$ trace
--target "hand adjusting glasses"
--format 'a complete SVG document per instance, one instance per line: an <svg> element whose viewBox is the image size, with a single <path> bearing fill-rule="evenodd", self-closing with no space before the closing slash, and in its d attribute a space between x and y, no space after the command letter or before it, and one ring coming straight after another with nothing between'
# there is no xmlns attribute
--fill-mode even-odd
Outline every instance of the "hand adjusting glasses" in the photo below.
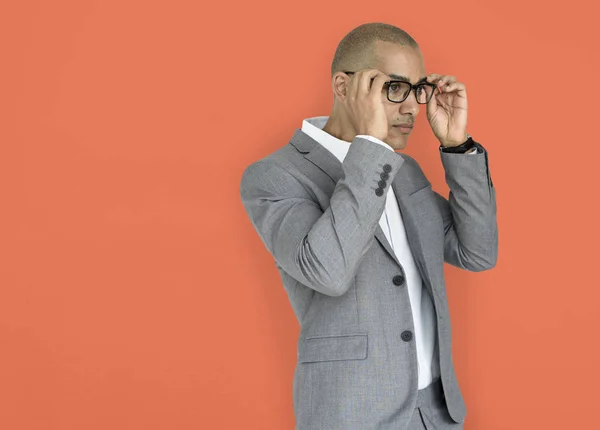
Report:
<svg viewBox="0 0 600 430"><path fill-rule="evenodd" d="M413 85L409 82L401 80L392 80L385 83L382 89L387 92L387 99L392 102L397 103L403 102L408 96L413 89L414 91L416 99L419 104L424 104L428 103L433 95L437 85L426 82L421 82ZM354 74L356 72L342 72L348 75Z"/></svg>

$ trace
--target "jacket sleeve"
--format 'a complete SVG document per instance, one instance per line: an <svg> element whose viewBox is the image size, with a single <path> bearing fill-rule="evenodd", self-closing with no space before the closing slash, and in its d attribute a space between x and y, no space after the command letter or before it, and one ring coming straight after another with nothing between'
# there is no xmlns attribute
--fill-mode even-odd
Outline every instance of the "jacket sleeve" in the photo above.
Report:
<svg viewBox="0 0 600 430"><path fill-rule="evenodd" d="M294 175L267 158L257 161L246 168L242 175L240 191L242 202L249 217L264 244L279 265L291 276L303 284L321 293L331 296L340 296L349 289L360 263L373 241L376 228L383 213L387 194L391 183L405 160L400 155L378 143L362 137L355 137L342 164L344 174L337 183L330 199L330 205L324 212ZM378 186L383 171L389 175L383 188Z"/></svg>
<svg viewBox="0 0 600 430"><path fill-rule="evenodd" d="M481 271L493 268L497 262L498 246L498 232L496 214L496 196L488 166L488 152L477 142L478 152L473 155L469 154L447 153L440 151L445 172L445 177L450 190L448 200L435 191L437 202L443 217L445 234L444 247L444 259L447 263L459 268L471 271Z"/></svg>

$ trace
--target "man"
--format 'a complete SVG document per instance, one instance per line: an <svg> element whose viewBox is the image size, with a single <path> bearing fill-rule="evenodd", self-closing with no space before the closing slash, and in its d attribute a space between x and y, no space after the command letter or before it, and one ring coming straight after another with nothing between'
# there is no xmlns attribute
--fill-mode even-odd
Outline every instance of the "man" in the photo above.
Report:
<svg viewBox="0 0 600 430"><path fill-rule="evenodd" d="M246 211L265 246L273 256L301 328L293 390L296 430L407 429L463 429L466 409L453 367L451 348L451 329L443 269L444 262L469 271L482 271L494 268L497 258L496 193L489 173L487 151L467 134L467 89L454 76L425 73L423 58L417 43L401 29L381 22L360 25L343 38L336 51L331 68L334 103L330 116L305 119L288 144L244 169L240 193ZM440 154L450 191L449 200L434 191L414 158L394 150L404 150L422 104L426 107L428 121L440 144Z"/></svg>

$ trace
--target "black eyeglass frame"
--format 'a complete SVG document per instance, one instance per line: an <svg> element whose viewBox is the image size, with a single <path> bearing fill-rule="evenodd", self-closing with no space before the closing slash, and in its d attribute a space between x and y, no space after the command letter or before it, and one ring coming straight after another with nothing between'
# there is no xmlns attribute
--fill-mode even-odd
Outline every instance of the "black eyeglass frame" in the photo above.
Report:
<svg viewBox="0 0 600 430"><path fill-rule="evenodd" d="M384 83L388 85L387 92L387 98L390 102L395 103L401 103L405 101L408 97L414 90L415 98L418 104L426 104L430 101L434 94L436 89L438 85L427 82L422 82L414 85L409 82L402 80L391 80ZM406 84L410 86L410 90L406 94L406 96L402 100L398 101L390 99L390 95L389 91L390 85L396 83L401 83ZM429 86L433 88L432 92L428 99L423 103L419 102L416 91L416 88L420 86ZM348 72L344 71L345 74L348 75L354 74L356 72ZM373 78L370 80L372 81L375 79Z"/></svg>

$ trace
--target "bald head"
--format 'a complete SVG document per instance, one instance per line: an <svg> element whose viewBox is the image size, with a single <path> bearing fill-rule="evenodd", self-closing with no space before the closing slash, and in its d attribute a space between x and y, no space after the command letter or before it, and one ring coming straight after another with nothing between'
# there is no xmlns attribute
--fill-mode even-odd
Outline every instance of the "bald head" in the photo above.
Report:
<svg viewBox="0 0 600 430"><path fill-rule="evenodd" d="M414 48L419 49L418 45L414 39L407 33L399 28L385 23L367 23L357 27L348 33L339 43L332 62L331 72L331 76L340 71L355 71L373 67L377 62L375 45L377 41L390 42L402 46L408 46Z"/></svg>

